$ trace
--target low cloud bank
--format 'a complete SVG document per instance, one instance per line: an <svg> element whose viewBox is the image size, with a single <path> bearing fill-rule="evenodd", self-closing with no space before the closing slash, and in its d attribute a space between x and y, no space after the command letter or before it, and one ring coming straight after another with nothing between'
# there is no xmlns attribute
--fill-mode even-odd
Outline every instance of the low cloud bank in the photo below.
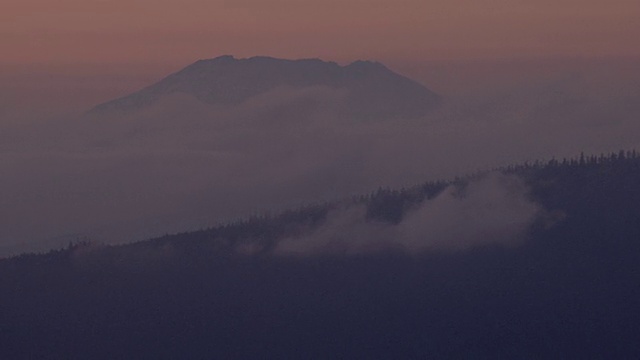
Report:
<svg viewBox="0 0 640 360"><path fill-rule="evenodd" d="M458 66L440 71L427 65L424 83L444 95L442 106L422 119L353 119L343 113L345 91L326 87L278 88L234 106L213 106L181 93L164 98L155 107L127 116L99 118L64 116L45 107L38 90L19 94L0 81L0 214L0 257L25 251L45 251L85 237L105 244L124 243L177 232L189 231L268 211L276 212L303 204L338 200L386 186L396 188L430 180L445 179L484 169L526 161L574 156L582 152L595 154L640 147L640 99L639 62L622 68L615 63L585 69L551 70L545 75L525 67L509 71L489 71L477 64L467 65L482 77L466 76ZM477 235L477 230L456 229L457 220L412 220L413 215L436 219L435 209L424 208L407 215L401 237L394 228L394 237L409 243L422 226L431 229L454 228L459 239L466 239L465 230ZM104 90L101 101L123 93L113 84L95 94L87 92L86 97L51 94L51 103L86 101L87 110ZM464 211L454 194L441 197L437 213ZM356 209L354 214L336 220L336 226L346 227L361 217ZM452 242L442 236L432 239L427 242ZM475 197L471 196L462 203L472 206ZM369 231L348 227L357 233Z"/></svg>
<svg viewBox="0 0 640 360"><path fill-rule="evenodd" d="M412 253L419 253L432 250L459 251L479 246L496 244L508 246L516 245L524 241L528 229L542 212L542 207L529 198L527 185L517 176L491 173L462 187L450 186L435 198L425 201L416 209L408 213L400 223L396 225L367 220L365 206L355 206L339 209L330 213L325 224L306 236L286 239L279 243L275 251L279 255L357 254L396 249Z"/></svg>

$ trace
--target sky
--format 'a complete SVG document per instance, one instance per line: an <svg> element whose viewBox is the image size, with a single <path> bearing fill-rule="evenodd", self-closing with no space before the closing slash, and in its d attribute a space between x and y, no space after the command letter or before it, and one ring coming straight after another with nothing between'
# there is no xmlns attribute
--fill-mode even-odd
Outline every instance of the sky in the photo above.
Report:
<svg viewBox="0 0 640 360"><path fill-rule="evenodd" d="M4 0L0 8L0 64L158 63L169 64L184 64L196 59L228 54L240 56L265 55L290 58L322 57L328 60L348 61L358 57L388 61L409 61L512 58L585 57L640 57L640 48L636 44L640 31L640 3L636 0L367 0L107 0Z"/></svg>

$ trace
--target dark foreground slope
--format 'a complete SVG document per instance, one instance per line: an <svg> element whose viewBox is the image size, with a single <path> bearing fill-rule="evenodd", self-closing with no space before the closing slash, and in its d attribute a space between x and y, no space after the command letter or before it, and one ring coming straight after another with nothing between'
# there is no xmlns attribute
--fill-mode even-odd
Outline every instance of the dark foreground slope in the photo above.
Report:
<svg viewBox="0 0 640 360"><path fill-rule="evenodd" d="M412 255L392 250L357 255L273 256L269 243L323 223L330 205L311 207L277 216L120 247L99 248L80 245L44 255L26 256L0 261L0 357L10 359L33 358L81 359L168 358L202 359L225 358L638 358L640 351L637 335L640 331L640 197L640 158L617 154L611 157L522 166L502 170L523 177L531 187L531 196L556 216L553 225L541 221L531 227L526 241L520 246L480 246L463 251L426 252ZM355 201L366 203L370 221L398 222L410 207L441 192L448 184L435 183L403 191L384 191ZM260 243L259 251L238 253L238 244Z"/></svg>

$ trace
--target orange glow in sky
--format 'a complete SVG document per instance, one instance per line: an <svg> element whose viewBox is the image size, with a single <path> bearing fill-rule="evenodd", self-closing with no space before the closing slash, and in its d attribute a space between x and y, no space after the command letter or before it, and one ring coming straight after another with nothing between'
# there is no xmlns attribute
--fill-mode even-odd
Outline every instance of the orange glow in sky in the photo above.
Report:
<svg viewBox="0 0 640 360"><path fill-rule="evenodd" d="M330 60L347 61L356 58L399 60L568 57L640 57L640 1L636 0L58 0L3 0L0 11L0 63L70 63L141 62L188 63L197 58L208 58L223 54L233 54L237 56L267 55L292 58L319 57Z"/></svg>

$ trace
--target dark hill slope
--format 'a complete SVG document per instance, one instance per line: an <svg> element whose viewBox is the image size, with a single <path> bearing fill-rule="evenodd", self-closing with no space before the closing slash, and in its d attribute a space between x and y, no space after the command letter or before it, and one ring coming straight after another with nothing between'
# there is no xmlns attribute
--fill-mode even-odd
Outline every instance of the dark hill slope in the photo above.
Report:
<svg viewBox="0 0 640 360"><path fill-rule="evenodd" d="M411 256L396 252L349 256L319 256L288 258L271 256L268 251L247 256L232 251L237 242L269 242L322 223L331 205L322 205L202 231L171 236L127 246L103 248L76 246L49 254L26 256L0 261L0 357L10 359L33 358L188 358L192 359L229 358L639 358L637 335L640 330L640 186L640 158L627 154L607 157L512 167L502 171L522 176L530 184L533 197L548 209L564 213L564 219L550 228L540 223L531 229L529 240L519 247L486 246L463 252L435 253ZM434 183L401 191L385 190L353 201L366 203L371 221L397 222L409 207L445 189L446 183Z"/></svg>
<svg viewBox="0 0 640 360"><path fill-rule="evenodd" d="M211 104L239 104L255 96L280 87L302 88L323 86L347 91L347 98L343 105L343 109L348 115L371 117L412 117L424 115L439 102L439 96L416 82L393 72L380 63L367 61L358 61L346 66L314 59L300 60L288 60L265 57L254 57L246 59L236 59L231 56L223 56L213 59L201 60L135 93L96 106L90 113L100 114L127 113L147 107L157 102L164 96L178 93L189 94L203 102Z"/></svg>

